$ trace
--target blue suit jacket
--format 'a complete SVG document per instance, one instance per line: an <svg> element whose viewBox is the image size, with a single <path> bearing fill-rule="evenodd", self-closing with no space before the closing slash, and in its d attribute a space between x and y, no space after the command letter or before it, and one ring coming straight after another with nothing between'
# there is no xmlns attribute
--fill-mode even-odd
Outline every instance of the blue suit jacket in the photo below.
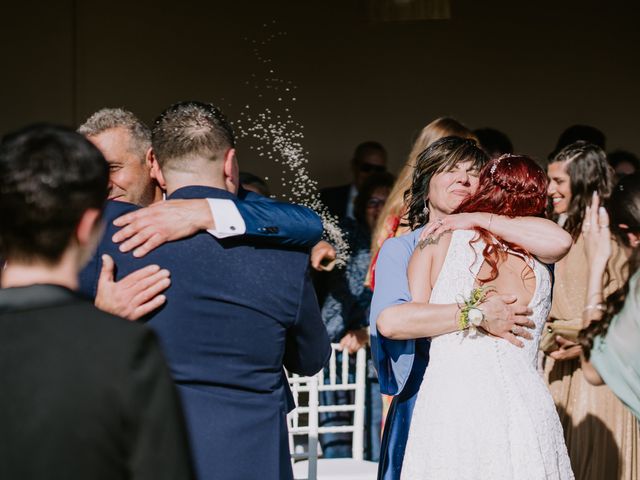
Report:
<svg viewBox="0 0 640 480"><path fill-rule="evenodd" d="M286 246L293 246L312 247L320 240L323 232L323 226L320 217L309 208L299 205L281 202L241 189L234 202L246 224L246 235L267 238L271 243Z"/></svg>
<svg viewBox="0 0 640 480"><path fill-rule="evenodd" d="M204 231L184 240L164 244L141 259L120 252L110 240L115 230L111 220L136 206L111 204L106 214L107 228L97 254L107 253L114 258L120 278L148 264L158 264L171 272L172 284L166 292L167 303L150 316L148 323L157 333L182 399L192 444L197 473L200 479L249 479L253 478L282 479L292 478L285 417L291 406L288 385L283 374L283 366L294 373L314 374L324 366L330 355L329 343L308 273L308 255L305 250L274 248L256 238L236 237L219 240ZM207 187L185 187L174 192L170 198L234 198L229 192ZM83 274L83 291L95 291L100 262L95 262L93 274Z"/></svg>
<svg viewBox="0 0 640 480"><path fill-rule="evenodd" d="M383 310L390 306L411 301L407 277L407 269L410 258L416 246L422 228L403 236L386 240L381 248L376 265L376 279L370 315L371 348L379 379L381 393L394 396L386 419L381 448L378 476L382 480L399 480L414 405L428 362L429 341L425 338L414 340L390 340L379 334L376 328L376 319Z"/></svg>
<svg viewBox="0 0 640 480"><path fill-rule="evenodd" d="M266 241L274 245L310 248L320 240L323 232L323 225L321 219L313 210L300 205L277 201L240 188L238 196L231 198L245 222L246 230L245 235ZM101 268L100 256L96 253L80 273L80 292L90 298L95 298L97 283L94 282ZM139 208L138 206L126 202L114 201L107 201L103 215L107 228L113 229L111 222L120 216ZM110 238L103 237L102 241L103 247L109 248Z"/></svg>

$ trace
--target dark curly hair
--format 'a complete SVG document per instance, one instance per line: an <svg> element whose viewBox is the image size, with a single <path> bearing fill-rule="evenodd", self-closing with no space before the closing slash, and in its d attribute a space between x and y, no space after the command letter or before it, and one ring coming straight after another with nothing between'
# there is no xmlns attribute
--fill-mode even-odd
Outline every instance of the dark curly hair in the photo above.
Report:
<svg viewBox="0 0 640 480"><path fill-rule="evenodd" d="M598 146L582 141L578 141L565 147L552 159L550 163L565 162L565 168L570 180L571 200L567 213L567 218L563 227L572 237L575 243L581 232L585 209L591 202L593 192L597 191L601 199L605 200L609 198L614 184L612 169L608 163L604 150Z"/></svg>
<svg viewBox="0 0 640 480"><path fill-rule="evenodd" d="M608 204L610 215L610 223L612 231L620 243L630 248L630 244L627 233L640 233L640 174L633 174L622 178L614 190ZM607 332L612 319L622 308L629 293L629 287L630 279L640 266L640 248L636 247L627 262L626 270L629 274L624 285L609 295L605 301L606 308L602 320L593 322L581 331L578 339L582 347L586 359L590 359L590 353L596 336L605 336ZM620 228L623 224L626 228Z"/></svg>
<svg viewBox="0 0 640 480"><path fill-rule="evenodd" d="M402 224L414 230L426 224L429 220L428 212L425 212L425 202L429 194L429 185L432 177L439 173L452 170L460 162L472 162L472 166L480 170L489 160L488 156L477 144L474 140L453 136L448 136L435 141L418 155L411 186L404 194L404 200L407 207L407 222Z"/></svg>

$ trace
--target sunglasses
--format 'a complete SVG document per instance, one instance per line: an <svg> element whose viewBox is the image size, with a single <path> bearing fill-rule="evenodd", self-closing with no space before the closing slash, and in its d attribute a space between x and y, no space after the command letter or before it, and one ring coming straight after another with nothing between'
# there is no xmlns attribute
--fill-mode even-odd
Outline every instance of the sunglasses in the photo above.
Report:
<svg viewBox="0 0 640 480"><path fill-rule="evenodd" d="M367 173L382 173L386 172L386 167L382 165L378 165L367 163L361 163L358 168L360 172Z"/></svg>

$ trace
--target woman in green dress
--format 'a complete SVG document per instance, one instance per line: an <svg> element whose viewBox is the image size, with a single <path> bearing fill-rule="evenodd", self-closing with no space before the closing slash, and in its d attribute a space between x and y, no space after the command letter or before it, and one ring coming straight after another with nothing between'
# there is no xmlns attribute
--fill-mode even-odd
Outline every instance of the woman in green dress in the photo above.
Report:
<svg viewBox="0 0 640 480"><path fill-rule="evenodd" d="M624 177L615 188L610 200L611 219L605 209L599 206L599 199L595 195L591 207L587 208L583 230L586 252L589 264L588 291L584 312L585 328L581 333L580 340L583 346L582 366L586 380L595 385L605 383L640 420L640 291L638 283L640 276L640 174ZM611 231L629 253L628 268L628 280L617 290L604 299L602 292L606 280L605 269L611 253L610 244Z"/></svg>

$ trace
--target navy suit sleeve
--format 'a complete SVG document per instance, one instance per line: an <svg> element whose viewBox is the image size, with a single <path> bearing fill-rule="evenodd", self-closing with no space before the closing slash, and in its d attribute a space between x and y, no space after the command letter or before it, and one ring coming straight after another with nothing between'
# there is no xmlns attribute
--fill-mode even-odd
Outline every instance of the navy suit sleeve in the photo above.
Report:
<svg viewBox="0 0 640 480"><path fill-rule="evenodd" d="M290 372L306 376L314 375L326 365L330 357L331 351L330 343L327 332L321 317L315 292L307 270L304 279L298 309L294 324L288 329L284 357L284 366Z"/></svg>
<svg viewBox="0 0 640 480"><path fill-rule="evenodd" d="M249 192L249 193L242 192L239 200L233 200L246 225L246 235L261 237L269 240L277 245L310 248L320 240L323 232L322 222L319 216L309 208L299 205L276 201L272 199Z"/></svg>
<svg viewBox="0 0 640 480"><path fill-rule="evenodd" d="M379 314L386 308L390 306L411 301L407 277L407 269L412 250L411 246L398 237L386 241L381 248L376 265L376 281L371 305L370 318L371 349L379 379L381 392L390 395L397 395L402 391L411 373L415 357L416 345L416 340L390 340L379 334L376 328L376 320Z"/></svg>

